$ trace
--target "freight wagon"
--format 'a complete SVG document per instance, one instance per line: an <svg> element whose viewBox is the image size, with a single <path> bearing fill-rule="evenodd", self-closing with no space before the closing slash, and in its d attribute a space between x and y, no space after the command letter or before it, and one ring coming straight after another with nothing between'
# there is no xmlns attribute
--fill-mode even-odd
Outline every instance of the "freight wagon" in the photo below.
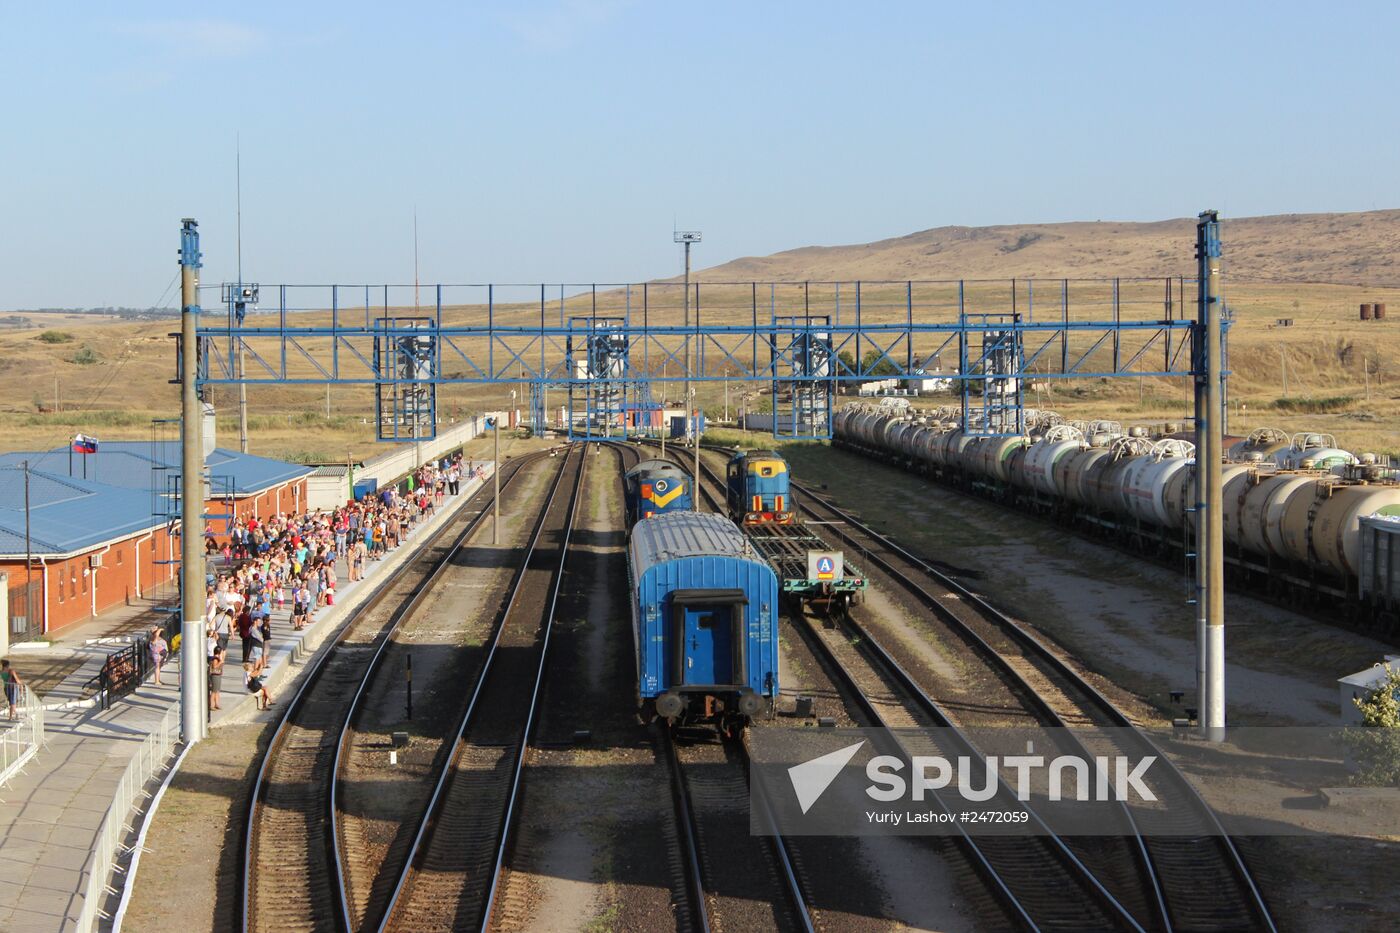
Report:
<svg viewBox="0 0 1400 933"><path fill-rule="evenodd" d="M1050 413L1028 412L1029 435L1016 437L980 437L966 432L950 410L930 412L854 405L839 411L834 421L834 443L915 470L952 486L1083 529L1152 556L1179 559L1192 547L1195 511L1194 446L1179 436L1155 439L1112 422L1067 423ZM1400 516L1400 487L1390 470L1338 448L1330 435L1310 432L1289 436L1265 428L1231 444L1222 470L1227 571L1233 580L1290 603L1322 604L1341 621L1356 621L1395 631L1399 592L1361 587L1359 580L1366 552L1379 538L1362 534L1362 519L1368 516Z"/></svg>

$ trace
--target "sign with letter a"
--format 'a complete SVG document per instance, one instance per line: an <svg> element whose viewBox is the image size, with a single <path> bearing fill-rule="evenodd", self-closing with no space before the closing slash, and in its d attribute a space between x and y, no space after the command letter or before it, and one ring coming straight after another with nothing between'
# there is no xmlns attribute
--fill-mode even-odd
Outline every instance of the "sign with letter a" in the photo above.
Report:
<svg viewBox="0 0 1400 933"><path fill-rule="evenodd" d="M808 550L807 557L808 579L826 582L833 582L842 580L844 575L843 558L843 551L820 551Z"/></svg>

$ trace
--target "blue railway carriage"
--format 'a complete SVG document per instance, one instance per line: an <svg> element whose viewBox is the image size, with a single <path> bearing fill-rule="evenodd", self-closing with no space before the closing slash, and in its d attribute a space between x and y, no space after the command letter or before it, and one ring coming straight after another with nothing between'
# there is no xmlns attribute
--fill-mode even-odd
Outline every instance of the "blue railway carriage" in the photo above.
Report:
<svg viewBox="0 0 1400 933"><path fill-rule="evenodd" d="M740 524L753 524L769 522L788 524L795 520L795 511L790 486L790 471L787 462L776 452L769 450L741 451L735 453L729 462L726 473L726 491L728 512L733 521Z"/></svg>
<svg viewBox="0 0 1400 933"><path fill-rule="evenodd" d="M737 527L722 515L674 511L640 522L633 528L629 550L629 571L640 705L673 722L733 721L755 716L778 694L778 580L772 568L755 553Z"/></svg>
<svg viewBox="0 0 1400 933"><path fill-rule="evenodd" d="M690 476L672 461L647 458L624 473L625 504L628 528L641 519L676 511L690 511L693 507Z"/></svg>

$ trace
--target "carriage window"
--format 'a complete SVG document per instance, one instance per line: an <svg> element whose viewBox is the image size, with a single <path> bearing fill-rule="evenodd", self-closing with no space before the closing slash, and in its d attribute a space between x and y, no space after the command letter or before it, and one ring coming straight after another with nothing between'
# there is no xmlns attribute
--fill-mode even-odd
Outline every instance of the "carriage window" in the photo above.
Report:
<svg viewBox="0 0 1400 933"><path fill-rule="evenodd" d="M706 612L706 613L699 614L695 617L697 626L702 629L708 629L712 628L713 617L713 613Z"/></svg>

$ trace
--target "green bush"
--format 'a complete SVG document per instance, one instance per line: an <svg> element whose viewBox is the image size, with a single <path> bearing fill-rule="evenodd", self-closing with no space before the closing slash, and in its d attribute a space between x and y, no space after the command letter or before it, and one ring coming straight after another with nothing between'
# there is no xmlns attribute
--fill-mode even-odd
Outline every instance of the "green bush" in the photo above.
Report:
<svg viewBox="0 0 1400 933"><path fill-rule="evenodd" d="M1356 401L1355 397L1349 396L1334 396L1319 398L1281 398L1274 401L1271 406L1275 410L1292 413L1309 414L1324 414L1341 412L1350 408Z"/></svg>
<svg viewBox="0 0 1400 933"><path fill-rule="evenodd" d="M1396 698L1400 691L1400 671L1391 670L1384 681L1364 698L1353 701L1362 714L1363 727L1348 729L1345 734L1347 743L1358 767L1354 782L1366 786L1400 786L1400 701Z"/></svg>
<svg viewBox="0 0 1400 933"><path fill-rule="evenodd" d="M69 358L69 362L79 365L91 365L99 362L101 358L90 346L85 345Z"/></svg>
<svg viewBox="0 0 1400 933"><path fill-rule="evenodd" d="M74 338L70 333L55 330L46 330L36 338L42 342L50 344L59 344L72 342Z"/></svg>

